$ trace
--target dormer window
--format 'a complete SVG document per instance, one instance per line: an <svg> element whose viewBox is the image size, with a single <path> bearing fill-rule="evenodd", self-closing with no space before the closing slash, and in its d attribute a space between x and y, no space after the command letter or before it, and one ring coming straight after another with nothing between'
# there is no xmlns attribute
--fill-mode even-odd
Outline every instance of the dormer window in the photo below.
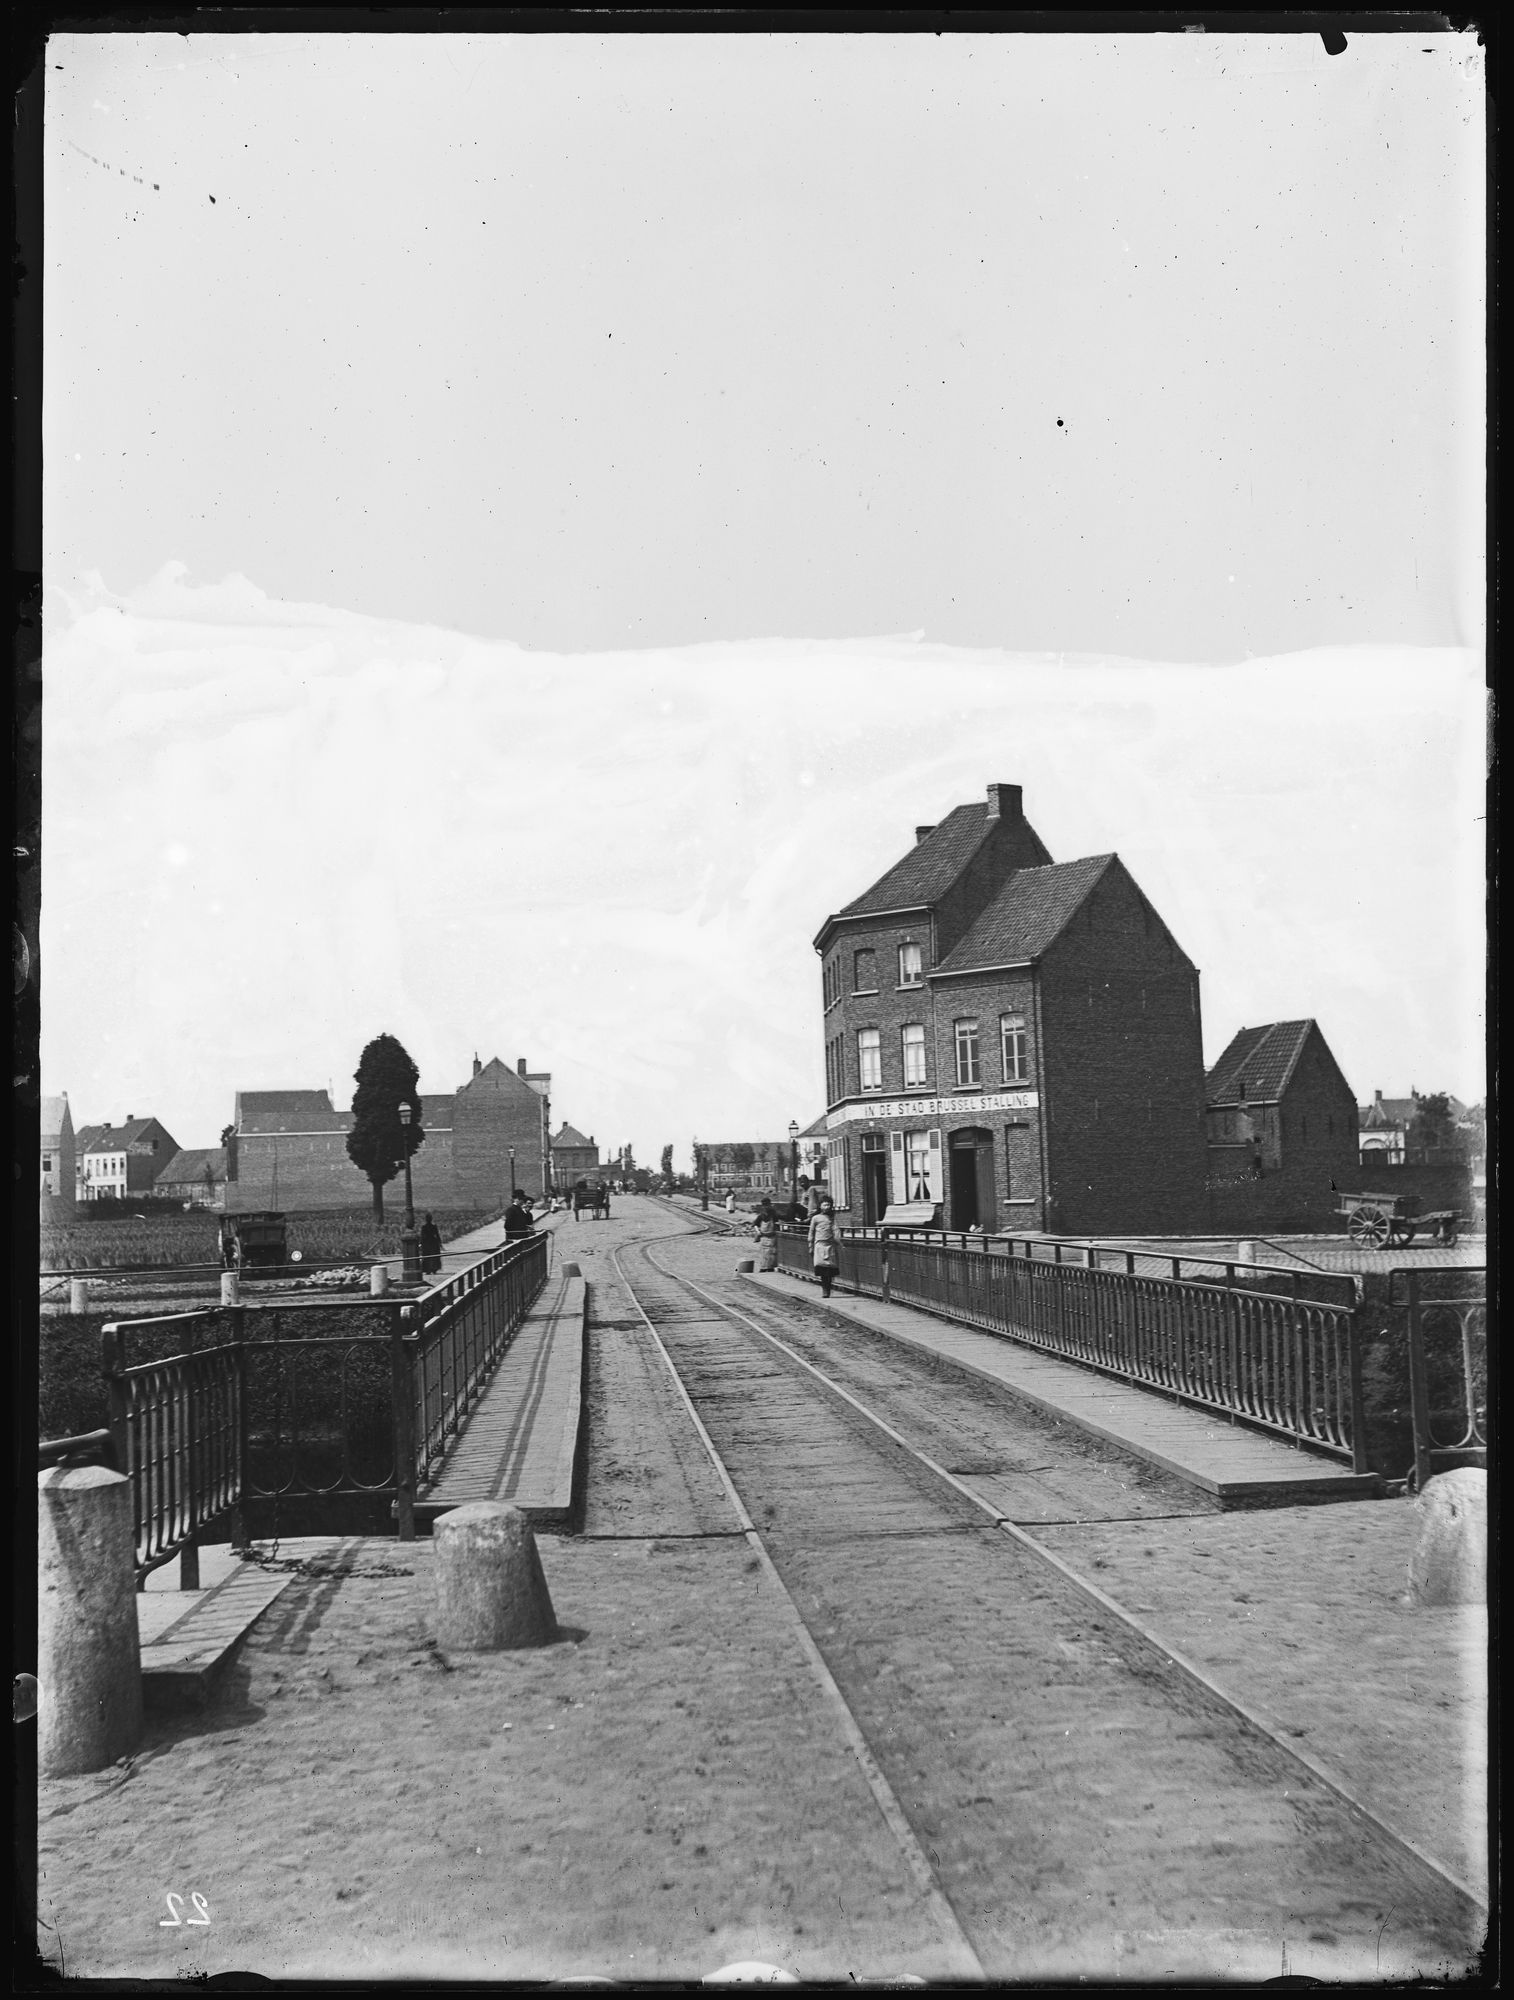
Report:
<svg viewBox="0 0 1514 2000"><path fill-rule="evenodd" d="M900 945L898 954L899 966L899 983L901 987L921 985L923 976L921 947L916 943L907 942Z"/></svg>

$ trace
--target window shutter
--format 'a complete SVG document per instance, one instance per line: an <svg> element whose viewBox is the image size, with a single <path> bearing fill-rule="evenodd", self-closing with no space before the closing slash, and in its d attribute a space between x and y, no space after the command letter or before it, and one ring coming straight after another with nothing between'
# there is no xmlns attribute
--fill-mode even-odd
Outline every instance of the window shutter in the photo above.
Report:
<svg viewBox="0 0 1514 2000"><path fill-rule="evenodd" d="M905 1136L902 1131L894 1131L890 1136L891 1202L898 1204L904 1203L907 1199Z"/></svg>
<svg viewBox="0 0 1514 2000"><path fill-rule="evenodd" d="M928 1148L926 1173L929 1200L939 1205L944 1199L944 1186L942 1136L940 1130L931 1130L928 1134Z"/></svg>

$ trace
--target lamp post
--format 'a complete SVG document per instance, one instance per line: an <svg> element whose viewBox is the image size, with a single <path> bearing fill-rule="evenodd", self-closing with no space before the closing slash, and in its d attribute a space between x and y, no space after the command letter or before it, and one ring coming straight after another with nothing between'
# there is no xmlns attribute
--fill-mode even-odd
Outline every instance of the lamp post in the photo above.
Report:
<svg viewBox="0 0 1514 2000"><path fill-rule="evenodd" d="M405 1182L405 1211L401 1236L402 1256L402 1276L405 1283L418 1283L422 1276L418 1235L416 1230L413 1197L409 1136L412 1119L411 1106L407 1103L400 1103L399 1114L402 1130L403 1159Z"/></svg>
<svg viewBox="0 0 1514 2000"><path fill-rule="evenodd" d="M699 1172L701 1209L707 1210L709 1203L709 1155L707 1146L700 1146L697 1141L695 1147L697 1164Z"/></svg>
<svg viewBox="0 0 1514 2000"><path fill-rule="evenodd" d="M512 1146L508 1148L510 1189L510 1199L513 1204L516 1190L515 1173L515 1148Z"/></svg>
<svg viewBox="0 0 1514 2000"><path fill-rule="evenodd" d="M799 1129L796 1121L791 1120L788 1130L790 1145L790 1161L791 1197L794 1204L798 1205L798 1176L799 1156L798 1147Z"/></svg>

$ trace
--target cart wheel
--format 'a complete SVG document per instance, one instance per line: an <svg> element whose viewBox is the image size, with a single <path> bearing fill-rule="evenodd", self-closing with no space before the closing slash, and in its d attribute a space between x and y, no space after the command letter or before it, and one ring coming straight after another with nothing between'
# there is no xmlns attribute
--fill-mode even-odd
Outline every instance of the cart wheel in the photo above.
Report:
<svg viewBox="0 0 1514 2000"><path fill-rule="evenodd" d="M1377 1208L1361 1207L1352 1212L1348 1224L1348 1234L1351 1241L1363 1247L1382 1248L1390 1240L1390 1226L1388 1218Z"/></svg>
<svg viewBox="0 0 1514 2000"><path fill-rule="evenodd" d="M1446 1247L1453 1247L1458 1239L1458 1229L1455 1220L1449 1220L1438 1226L1438 1240Z"/></svg>
<svg viewBox="0 0 1514 2000"><path fill-rule="evenodd" d="M1390 1244L1408 1246L1413 1242L1417 1226L1411 1222L1395 1221L1390 1224Z"/></svg>

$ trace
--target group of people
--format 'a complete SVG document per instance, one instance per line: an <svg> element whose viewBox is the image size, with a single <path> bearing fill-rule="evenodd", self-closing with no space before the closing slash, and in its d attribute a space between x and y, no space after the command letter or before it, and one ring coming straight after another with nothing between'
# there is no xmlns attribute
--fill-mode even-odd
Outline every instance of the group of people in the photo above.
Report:
<svg viewBox="0 0 1514 2000"><path fill-rule="evenodd" d="M831 1198L802 1176L799 1182L800 1194L790 1208L790 1221L807 1221L809 1251L813 1269L821 1285L823 1297L829 1299L839 1267L839 1231ZM777 1269L778 1233L780 1218L769 1196L760 1200L753 1227L758 1246L757 1268L763 1272Z"/></svg>

